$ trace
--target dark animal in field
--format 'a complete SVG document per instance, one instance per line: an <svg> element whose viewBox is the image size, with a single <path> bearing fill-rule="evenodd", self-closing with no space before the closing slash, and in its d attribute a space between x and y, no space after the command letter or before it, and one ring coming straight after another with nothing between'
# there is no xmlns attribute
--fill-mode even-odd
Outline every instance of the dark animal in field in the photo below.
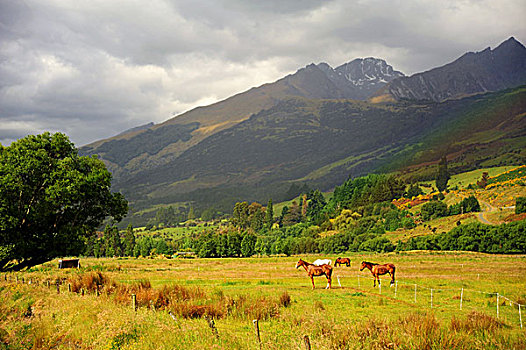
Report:
<svg viewBox="0 0 526 350"><path fill-rule="evenodd" d="M58 267L59 269L70 268L80 268L80 264L79 259L62 259L58 261Z"/></svg>
<svg viewBox="0 0 526 350"><path fill-rule="evenodd" d="M300 259L296 264L296 268L299 268L301 265L305 269L311 279L312 284L312 288L315 289L314 281L313 276L320 276L325 275L328 281L327 285L325 289L330 289L331 287L332 266L327 264L319 266L314 265Z"/></svg>
<svg viewBox="0 0 526 350"><path fill-rule="evenodd" d="M389 274L391 277L391 281L390 285L393 286L395 282L395 265L391 264L386 264L380 265L380 264L362 261L360 270L361 272L364 268L368 268L371 272L374 278L373 286L376 286L377 279L380 286L380 280L379 275Z"/></svg>
<svg viewBox="0 0 526 350"><path fill-rule="evenodd" d="M335 261L334 266L337 267L335 266L347 265L345 266L350 267L351 261L349 258L342 258L338 257Z"/></svg>

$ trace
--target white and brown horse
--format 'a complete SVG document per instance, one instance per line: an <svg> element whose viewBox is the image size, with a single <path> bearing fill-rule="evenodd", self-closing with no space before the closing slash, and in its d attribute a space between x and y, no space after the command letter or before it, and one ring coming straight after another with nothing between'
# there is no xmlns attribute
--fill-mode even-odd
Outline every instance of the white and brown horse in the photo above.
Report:
<svg viewBox="0 0 526 350"><path fill-rule="evenodd" d="M328 281L327 285L325 289L330 289L331 287L332 266L326 264L319 266L314 265L300 259L296 264L296 268L303 266L306 271L311 279L312 284L312 288L315 289L314 281L313 277L317 276L321 276L325 275Z"/></svg>

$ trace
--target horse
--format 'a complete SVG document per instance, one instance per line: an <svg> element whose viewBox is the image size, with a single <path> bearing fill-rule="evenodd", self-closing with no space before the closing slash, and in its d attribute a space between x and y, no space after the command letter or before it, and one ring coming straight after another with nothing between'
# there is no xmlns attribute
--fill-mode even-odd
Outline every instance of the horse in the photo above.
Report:
<svg viewBox="0 0 526 350"><path fill-rule="evenodd" d="M328 259L316 259L312 264L316 266L327 265L332 265L332 260Z"/></svg>
<svg viewBox="0 0 526 350"><path fill-rule="evenodd" d="M360 270L361 272L364 268L368 268L371 272L374 278L373 286L376 287L376 281L377 279L380 286L380 280L379 275L383 275L388 273L391 277L391 281L390 286L392 287L395 282L395 265L391 264L385 264L381 265L374 263L362 261Z"/></svg>
<svg viewBox="0 0 526 350"><path fill-rule="evenodd" d="M337 267L335 266L347 265L345 266L350 267L351 261L349 258L342 258L338 257L335 261L334 266Z"/></svg>
<svg viewBox="0 0 526 350"><path fill-rule="evenodd" d="M328 281L327 285L325 289L330 289L331 287L332 266L326 264L319 266L314 265L300 259L296 264L296 268L303 266L306 271L311 279L312 285L312 289L315 289L314 281L313 276L320 276L325 275Z"/></svg>

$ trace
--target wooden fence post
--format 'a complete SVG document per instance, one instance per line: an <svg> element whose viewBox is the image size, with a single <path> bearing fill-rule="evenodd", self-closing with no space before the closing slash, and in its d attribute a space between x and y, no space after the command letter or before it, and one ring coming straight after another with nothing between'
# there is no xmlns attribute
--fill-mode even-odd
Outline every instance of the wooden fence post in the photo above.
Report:
<svg viewBox="0 0 526 350"><path fill-rule="evenodd" d="M134 294L131 295L132 301L132 308L135 312L137 310L136 299L136 295Z"/></svg>
<svg viewBox="0 0 526 350"><path fill-rule="evenodd" d="M69 282L68 284L68 292L71 292L72 290L71 284Z"/></svg>
<svg viewBox="0 0 526 350"><path fill-rule="evenodd" d="M310 340L308 336L309 335L305 335L303 338L306 350L311 350Z"/></svg>
<svg viewBox="0 0 526 350"><path fill-rule="evenodd" d="M262 348L262 345L260 335L259 324L257 319L254 319L253 321L255 333L260 349Z"/></svg>

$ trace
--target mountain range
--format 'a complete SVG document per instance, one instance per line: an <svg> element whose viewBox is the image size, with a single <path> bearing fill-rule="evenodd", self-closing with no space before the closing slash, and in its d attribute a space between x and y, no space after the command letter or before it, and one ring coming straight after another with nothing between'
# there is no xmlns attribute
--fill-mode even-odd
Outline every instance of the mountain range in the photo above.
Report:
<svg viewBox="0 0 526 350"><path fill-rule="evenodd" d="M524 162L526 158L525 126L526 100L526 69L526 48L514 38L510 38L493 50L488 49L475 53L467 53L449 64L407 77L379 58L356 59L333 69L327 63L311 64L277 81L254 88L209 106L196 108L157 125L136 128L112 138L98 141L79 150L82 155L97 154L114 174L114 188L123 192L136 210L179 202L192 202L199 209L213 207L227 211L239 200L281 200L292 186L302 184L326 190L344 181L347 177L360 175L373 171L398 171L408 179L421 179L432 176L434 162L447 154L453 169L463 170L481 165Z"/></svg>

